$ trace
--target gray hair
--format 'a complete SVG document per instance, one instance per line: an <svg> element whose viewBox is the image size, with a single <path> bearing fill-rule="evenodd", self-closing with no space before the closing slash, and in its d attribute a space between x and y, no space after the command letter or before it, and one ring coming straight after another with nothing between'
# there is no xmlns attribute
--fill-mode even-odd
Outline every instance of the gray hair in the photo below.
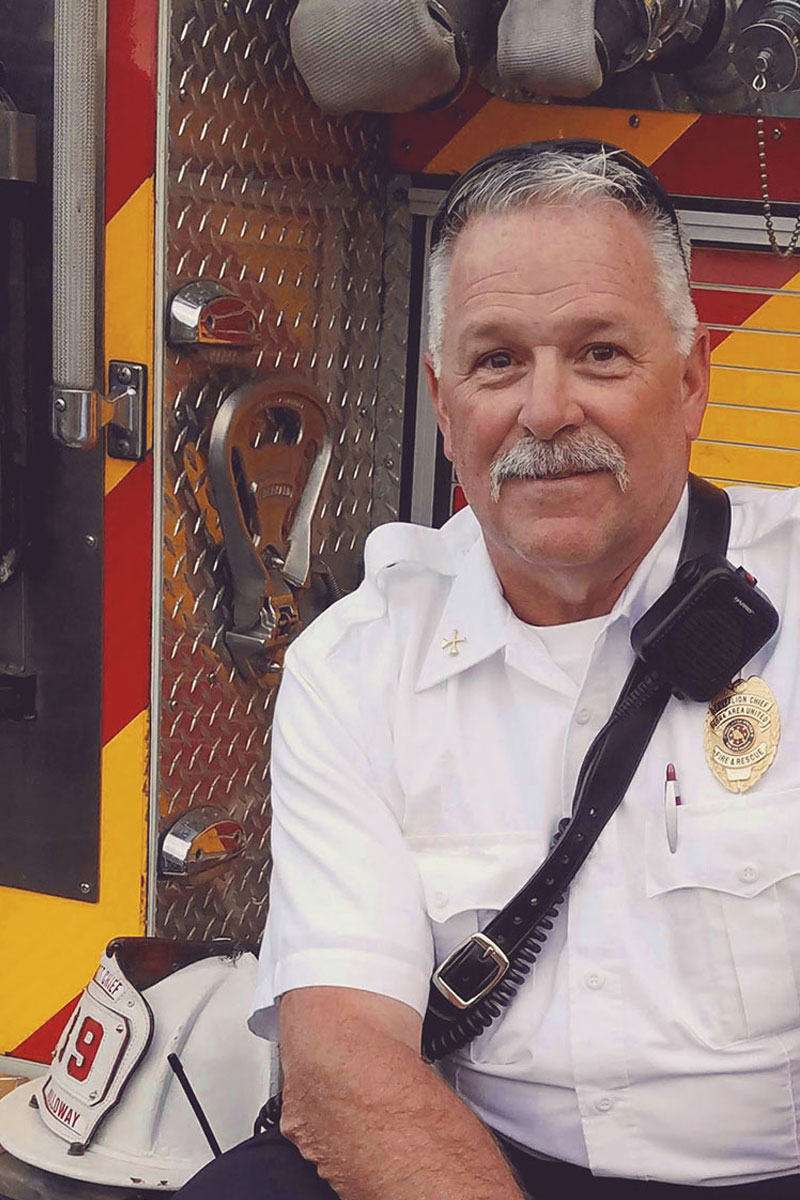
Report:
<svg viewBox="0 0 800 1200"><path fill-rule="evenodd" d="M641 217L647 231L654 262L656 293L666 316L675 331L678 353L688 355L693 342L698 320L689 285L690 244L687 237L645 190L641 178L628 166L615 160L614 153L601 149L590 155L555 149L538 152L527 159L489 165L485 173L474 177L458 199L458 222L452 222L430 255L428 275L428 345L436 376L441 374L445 303L452 256L458 234L472 216L501 213L535 204L549 205L558 203L580 205L597 201L614 201Z"/></svg>

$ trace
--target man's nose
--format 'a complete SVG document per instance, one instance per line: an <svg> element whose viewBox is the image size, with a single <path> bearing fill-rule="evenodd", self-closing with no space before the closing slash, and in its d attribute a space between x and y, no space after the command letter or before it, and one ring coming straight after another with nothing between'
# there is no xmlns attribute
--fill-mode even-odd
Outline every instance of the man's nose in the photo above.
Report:
<svg viewBox="0 0 800 1200"><path fill-rule="evenodd" d="M575 395L575 384L568 366L554 349L547 348L537 355L531 366L523 387L517 421L525 431L542 440L551 440L564 430L581 426L585 419L583 410Z"/></svg>

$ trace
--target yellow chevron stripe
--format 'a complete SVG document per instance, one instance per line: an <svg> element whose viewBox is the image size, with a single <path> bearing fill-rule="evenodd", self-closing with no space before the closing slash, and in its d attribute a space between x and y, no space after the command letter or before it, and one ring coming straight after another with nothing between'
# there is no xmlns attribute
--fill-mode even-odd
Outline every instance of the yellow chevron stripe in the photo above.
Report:
<svg viewBox="0 0 800 1200"><path fill-rule="evenodd" d="M702 437L711 441L738 443L753 446L782 448L800 451L800 423L795 412L787 412L759 409L745 409L724 404L716 404L708 407L702 429Z"/></svg>
<svg viewBox="0 0 800 1200"><path fill-rule="evenodd" d="M145 917L147 813L148 714L144 711L125 727L102 751L102 775L100 897L96 905L7 888L0 888L0 942L3 966L0 993L0 1054L13 1047L37 1029L84 987L96 966L105 944L114 936L143 934Z"/></svg>
<svg viewBox="0 0 800 1200"><path fill-rule="evenodd" d="M792 412L800 412L800 375L747 369L727 369L722 366L712 366L710 398L711 403L725 403L755 408L772 408Z"/></svg>
<svg viewBox="0 0 800 1200"><path fill-rule="evenodd" d="M800 296L777 293L747 317L738 328L717 345L712 353L711 401L704 420L700 438L692 450L692 468L705 476L777 486L797 486L800 482L800 429L796 414L800 408L800 310ZM800 272L785 284L786 292L799 290Z"/></svg>
<svg viewBox="0 0 800 1200"><path fill-rule="evenodd" d="M791 372L800 370L800 337L791 331L784 333L763 332L744 334L737 330L729 335L714 351L713 361L718 364L758 370L780 371ZM741 328L746 328L745 322Z"/></svg>
<svg viewBox="0 0 800 1200"><path fill-rule="evenodd" d="M146 363L150 382L147 425L148 445L152 445L152 391L154 292L154 184L152 178L147 178L106 225L105 268L105 361L117 359ZM105 489L108 493L125 477L135 464L106 457ZM104 414L104 422L111 416L110 410Z"/></svg>
<svg viewBox="0 0 800 1200"><path fill-rule="evenodd" d="M430 173L445 173L461 170L485 154L504 146L526 141L563 137L602 138L631 151L647 164L652 163L672 145L698 118L697 114L637 111L638 124L634 129L629 122L632 112L628 110L562 105L548 105L512 103L495 98L487 102L434 157L424 170Z"/></svg>
<svg viewBox="0 0 800 1200"><path fill-rule="evenodd" d="M691 458L691 471L709 478L723 478L729 481L762 484L773 486L797 486L800 482L800 454L796 451L791 451L750 446L730 445L699 441L694 443Z"/></svg>

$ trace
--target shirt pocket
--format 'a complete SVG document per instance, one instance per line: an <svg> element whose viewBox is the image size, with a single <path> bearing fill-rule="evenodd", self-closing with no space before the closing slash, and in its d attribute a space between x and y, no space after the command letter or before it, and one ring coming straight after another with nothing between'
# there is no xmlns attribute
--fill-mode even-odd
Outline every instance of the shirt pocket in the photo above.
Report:
<svg viewBox="0 0 800 1200"><path fill-rule="evenodd" d="M464 939L480 929L507 903L535 871L545 856L546 846L540 835L525 832L500 835L449 835L409 838L407 843L416 860L423 886L425 905L431 925L437 965Z"/></svg>
<svg viewBox="0 0 800 1200"><path fill-rule="evenodd" d="M417 859L435 950L435 959L437 966L463 941L486 926L527 881L546 856L547 843L540 835L526 832L506 835L448 836L409 839L409 846ZM468 1054L473 1061L511 1062L518 1058L518 1047L506 1038L507 1017L505 1013L483 1035L471 1044Z"/></svg>
<svg viewBox="0 0 800 1200"><path fill-rule="evenodd" d="M735 796L728 801L701 802L679 807L677 852L669 853L662 814L652 814L647 830L646 863L647 896L660 911L675 985L676 1019L685 1021L703 1041L714 1047L777 1034L800 1025L800 788L780 793Z"/></svg>

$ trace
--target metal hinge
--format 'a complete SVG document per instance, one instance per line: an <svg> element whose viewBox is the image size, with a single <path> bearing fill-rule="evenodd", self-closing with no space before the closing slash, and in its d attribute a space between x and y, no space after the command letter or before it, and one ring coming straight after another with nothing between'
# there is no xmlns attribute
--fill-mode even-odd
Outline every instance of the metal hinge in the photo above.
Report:
<svg viewBox="0 0 800 1200"><path fill-rule="evenodd" d="M145 456L146 446L147 368L143 364L114 360L109 363L109 393L106 399L114 405L114 414L107 426L106 444L109 457L133 460L140 460Z"/></svg>
<svg viewBox="0 0 800 1200"><path fill-rule="evenodd" d="M88 448L96 443L99 424L99 408L102 401L113 406L113 413L106 427L107 454L111 457L135 461L144 458L146 450L147 369L144 364L113 359L108 366L108 395L101 397L95 392L77 389L54 387L52 391L51 432L56 440L72 448Z"/></svg>

